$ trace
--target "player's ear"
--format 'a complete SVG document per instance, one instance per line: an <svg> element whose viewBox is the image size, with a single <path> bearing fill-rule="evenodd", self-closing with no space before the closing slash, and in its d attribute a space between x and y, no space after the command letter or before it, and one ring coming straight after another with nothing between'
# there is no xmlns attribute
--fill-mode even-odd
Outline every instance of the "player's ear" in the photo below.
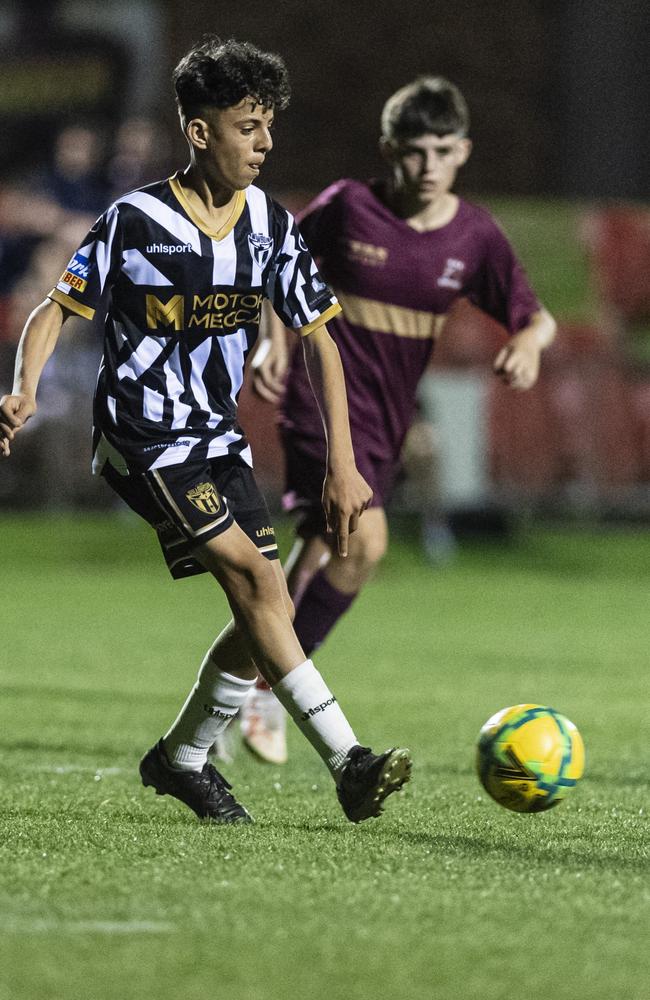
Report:
<svg viewBox="0 0 650 1000"><path fill-rule="evenodd" d="M191 145L197 149L204 150L207 148L209 127L206 121L200 118L193 118L186 123L185 132L187 138Z"/></svg>
<svg viewBox="0 0 650 1000"><path fill-rule="evenodd" d="M467 162L472 151L472 141L468 138L462 138L458 141L458 145L456 155L456 167L462 167Z"/></svg>

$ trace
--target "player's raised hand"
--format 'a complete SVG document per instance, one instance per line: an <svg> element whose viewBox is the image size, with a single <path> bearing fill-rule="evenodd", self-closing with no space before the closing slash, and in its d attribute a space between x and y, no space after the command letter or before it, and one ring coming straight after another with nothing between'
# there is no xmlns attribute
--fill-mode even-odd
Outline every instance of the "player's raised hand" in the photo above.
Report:
<svg viewBox="0 0 650 1000"><path fill-rule="evenodd" d="M501 378L504 383L517 390L524 391L533 387L537 381L539 374L541 354L541 350L536 338L526 330L512 336L509 341L500 351L494 361L493 370Z"/></svg>
<svg viewBox="0 0 650 1000"><path fill-rule="evenodd" d="M348 536L357 529L359 517L372 501L373 491L358 471L353 465L345 474L337 474L329 471L323 486L323 507L325 512L328 531L335 535L338 555L345 558L348 553Z"/></svg>
<svg viewBox="0 0 650 1000"><path fill-rule="evenodd" d="M24 424L36 411L36 403L34 399L23 394L7 395L0 398L0 457L10 457L10 444L14 439L16 433L21 429Z"/></svg>

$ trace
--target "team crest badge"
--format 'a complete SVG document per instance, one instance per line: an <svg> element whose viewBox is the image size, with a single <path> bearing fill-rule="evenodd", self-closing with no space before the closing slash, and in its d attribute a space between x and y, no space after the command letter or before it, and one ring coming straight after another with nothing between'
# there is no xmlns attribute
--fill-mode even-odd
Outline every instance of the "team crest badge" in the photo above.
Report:
<svg viewBox="0 0 650 1000"><path fill-rule="evenodd" d="M217 514L221 507L221 499L214 485L209 482L201 483L194 487L186 493L187 499L200 511L205 514Z"/></svg>
<svg viewBox="0 0 650 1000"><path fill-rule="evenodd" d="M273 238L260 234L252 233L248 235L248 242L251 255L259 267L263 269L270 258L273 248Z"/></svg>

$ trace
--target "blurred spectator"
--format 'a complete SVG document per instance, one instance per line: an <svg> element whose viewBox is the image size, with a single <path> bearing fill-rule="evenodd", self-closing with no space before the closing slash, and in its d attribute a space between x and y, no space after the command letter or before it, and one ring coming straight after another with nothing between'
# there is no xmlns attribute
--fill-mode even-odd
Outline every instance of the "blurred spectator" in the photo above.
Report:
<svg viewBox="0 0 650 1000"><path fill-rule="evenodd" d="M90 433L93 389L101 353L101 333L97 324L72 316L64 325L57 350L47 364L40 382L37 413L24 429L14 462L3 467L0 482L0 499L4 504L22 509L96 505L105 501L106 497L90 473L91 450ZM50 238L43 239L33 253L27 269L17 284L8 302L5 345L0 344L0 376L3 388L11 385L15 350L27 316L43 300L43 294L55 284L67 261L85 234L87 227L85 217L70 214Z"/></svg>
<svg viewBox="0 0 650 1000"><path fill-rule="evenodd" d="M109 192L108 201L112 201L126 192L159 179L170 169L170 144L168 135L162 127L152 119L141 117L127 118L118 128L115 135L113 150L107 165L106 175Z"/></svg>
<svg viewBox="0 0 650 1000"><path fill-rule="evenodd" d="M0 341L7 338L7 297L25 273L32 255L42 240L54 236L71 223L85 233L98 215L104 210L108 196L107 186L101 180L100 161L102 146L99 134L93 129L82 126L67 126L59 134L55 142L51 165L39 170L26 180L5 181L0 187ZM73 239L71 253L78 244Z"/></svg>
<svg viewBox="0 0 650 1000"><path fill-rule="evenodd" d="M102 177L103 142L97 129L82 125L70 125L63 128L55 140L51 164L34 177L35 188L61 207L71 212L91 214L95 218L105 209L108 199L108 189Z"/></svg>
<svg viewBox="0 0 650 1000"><path fill-rule="evenodd" d="M15 350L27 316L56 282L67 261L97 217L114 199L128 190L158 178L169 163L169 142L167 134L151 119L130 117L117 128L109 160L103 163L104 143L97 129L84 125L67 125L58 133L48 164L24 179L0 182L0 377L3 388L11 385ZM87 431L91 398L100 352L100 338L94 325L73 317L65 324L59 348L44 373L39 392L39 412L24 433L31 441L24 448L24 460L15 462L13 472L17 481L37 471L39 462L51 468L54 503L58 495L74 498L78 490L70 480L85 479L90 445ZM67 462L56 457L65 448L77 458ZM5 477L0 494L6 498L12 487ZM83 426L84 437L76 440L78 426ZM41 431L41 416L49 416ZM70 437L74 438L74 447L70 450Z"/></svg>
<svg viewBox="0 0 650 1000"><path fill-rule="evenodd" d="M55 284L70 257L96 219L117 196L162 176L169 165L169 138L153 119L131 117L118 126L108 160L100 132L86 125L67 125L58 133L48 164L24 179L0 182L0 383L3 392L11 386L16 348L28 315L42 300L44 294ZM39 386L38 411L21 436L21 445L10 467L3 467L0 483L0 500L18 508L97 505L107 503L107 493L90 475L90 427L93 389L101 352L101 318L91 323L71 316L64 326L57 350L46 366Z"/></svg>
<svg viewBox="0 0 650 1000"><path fill-rule="evenodd" d="M32 253L40 241L54 232L65 218L65 212L47 197L35 194L27 188L14 183L9 183L0 187L0 297L7 296L28 265ZM5 338L5 323L0 321L0 341Z"/></svg>

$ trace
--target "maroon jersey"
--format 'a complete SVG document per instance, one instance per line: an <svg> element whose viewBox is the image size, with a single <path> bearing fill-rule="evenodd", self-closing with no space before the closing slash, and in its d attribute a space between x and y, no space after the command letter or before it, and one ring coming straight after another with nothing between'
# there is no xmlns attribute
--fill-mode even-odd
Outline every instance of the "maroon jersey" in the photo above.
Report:
<svg viewBox="0 0 650 1000"><path fill-rule="evenodd" d="M357 453L362 450L380 459L396 459L413 415L417 386L451 305L460 297L466 298L514 333L523 328L540 306L506 237L486 210L460 199L456 216L444 227L420 233L394 214L382 200L380 184L341 180L321 193L299 216L300 231L344 310L327 324L340 352L346 380L353 445ZM325 458L324 437L318 410L310 388L301 351L295 351L292 359L281 417L282 426L294 436L302 449Z"/></svg>

